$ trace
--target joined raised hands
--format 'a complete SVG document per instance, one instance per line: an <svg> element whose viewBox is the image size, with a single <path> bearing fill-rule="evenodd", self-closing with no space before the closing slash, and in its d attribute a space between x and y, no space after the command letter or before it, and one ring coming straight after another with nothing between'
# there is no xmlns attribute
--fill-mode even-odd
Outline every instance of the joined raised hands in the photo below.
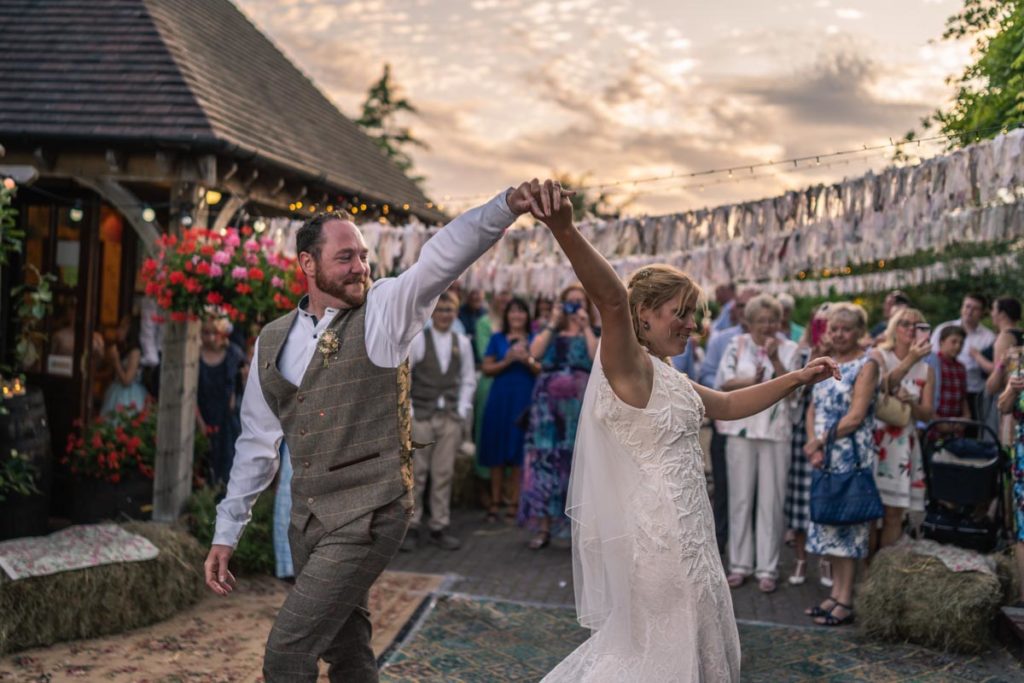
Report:
<svg viewBox="0 0 1024 683"><path fill-rule="evenodd" d="M563 188L557 180L548 179L542 182L535 178L521 184L506 195L506 200L510 209L517 214L529 213L553 230L572 228L572 206L569 198L575 196L575 191Z"/></svg>

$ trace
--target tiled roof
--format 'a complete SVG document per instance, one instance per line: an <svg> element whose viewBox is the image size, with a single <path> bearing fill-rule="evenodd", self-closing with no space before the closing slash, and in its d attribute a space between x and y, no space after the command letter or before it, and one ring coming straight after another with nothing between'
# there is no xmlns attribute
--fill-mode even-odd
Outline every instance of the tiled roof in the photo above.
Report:
<svg viewBox="0 0 1024 683"><path fill-rule="evenodd" d="M19 139L189 146L198 150L206 149L239 159L259 157L263 162L319 179L326 185L358 194L362 198L419 205L419 215L436 219L437 213L422 206L428 201L418 187L379 151L361 129L346 117L228 0L0 0L0 141Z"/></svg>

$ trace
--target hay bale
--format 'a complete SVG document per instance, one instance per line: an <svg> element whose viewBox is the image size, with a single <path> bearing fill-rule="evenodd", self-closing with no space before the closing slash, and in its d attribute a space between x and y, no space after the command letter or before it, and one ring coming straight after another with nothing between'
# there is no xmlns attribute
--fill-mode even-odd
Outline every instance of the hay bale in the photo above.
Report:
<svg viewBox="0 0 1024 683"><path fill-rule="evenodd" d="M148 538L161 552L154 560L103 565L51 575L12 581L0 572L0 655L32 647L49 645L55 642L96 637L134 629L165 619L198 601L204 589L202 563L205 557L204 549L189 534L164 525L148 522L130 522L122 525L126 530Z"/></svg>
<svg viewBox="0 0 1024 683"><path fill-rule="evenodd" d="M880 552L872 561L869 575L860 588L856 604L857 617L862 633L868 637L889 642L910 642L949 652L980 653L988 650L992 644L993 627L1003 595L999 578L977 572L951 572L936 558L913 553L903 548L888 548Z"/></svg>
<svg viewBox="0 0 1024 683"><path fill-rule="evenodd" d="M996 572L1003 590L1003 605L1012 605L1019 600L1020 592L1020 583L1022 579L1017 573L1017 566L1013 553L1013 547L993 556L996 563Z"/></svg>

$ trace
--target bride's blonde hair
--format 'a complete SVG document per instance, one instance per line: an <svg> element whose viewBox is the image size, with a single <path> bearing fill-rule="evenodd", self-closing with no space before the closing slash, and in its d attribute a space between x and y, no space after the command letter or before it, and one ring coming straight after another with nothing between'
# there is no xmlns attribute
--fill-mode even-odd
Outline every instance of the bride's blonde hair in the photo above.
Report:
<svg viewBox="0 0 1024 683"><path fill-rule="evenodd" d="M672 300L678 300L677 312L682 309L691 298L696 298L696 307L703 315L704 320L709 319L705 292L690 276L673 266L665 264L655 264L642 267L632 274L627 283L628 300L634 332L639 342L644 343L639 316L639 311L642 306L652 310L657 308Z"/></svg>

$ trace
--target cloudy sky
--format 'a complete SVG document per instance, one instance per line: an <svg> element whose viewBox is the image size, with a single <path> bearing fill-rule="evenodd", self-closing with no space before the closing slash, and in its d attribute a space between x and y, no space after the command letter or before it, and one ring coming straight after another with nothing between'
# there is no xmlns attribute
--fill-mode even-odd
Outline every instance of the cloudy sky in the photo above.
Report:
<svg viewBox="0 0 1024 683"><path fill-rule="evenodd" d="M860 153L831 166L829 160L695 180L680 177L688 173L884 144L918 125L919 119L949 98L945 77L960 70L970 57L969 45L939 41L946 17L963 5L961 0L557 0L536 2L496 0L234 0L347 115L357 117L367 90L387 61L404 93L421 111L409 124L431 149L412 152L419 172L426 176L427 194L455 210L517 181L557 170L591 177L591 183L622 181L612 191L634 197L629 213L664 213L768 196L819 182L855 176L885 165L884 152ZM940 152L939 145L925 144L908 151L925 156ZM675 175L666 180L633 184L631 180Z"/></svg>

